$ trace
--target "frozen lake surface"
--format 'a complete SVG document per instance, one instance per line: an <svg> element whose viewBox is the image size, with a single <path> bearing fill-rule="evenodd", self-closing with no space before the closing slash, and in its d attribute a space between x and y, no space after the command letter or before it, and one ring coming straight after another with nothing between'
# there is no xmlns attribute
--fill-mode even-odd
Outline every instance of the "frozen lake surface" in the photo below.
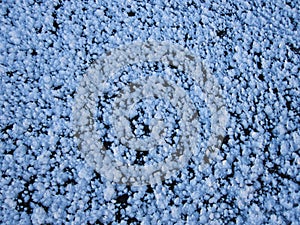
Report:
<svg viewBox="0 0 300 225"><path fill-rule="evenodd" d="M300 152L300 49L299 4L295 1L236 1L167 1L156 0L145 3L137 1L55 1L30 1L2 1L0 7L0 209L0 224L249 224L299 224L300 212ZM102 92L92 98L98 100L92 119L96 122L92 127L97 133L108 155L124 165L150 166L165 160L171 155L176 156L177 147L182 143L183 149L195 141L195 150L185 166L150 184L136 186L126 182L115 182L114 178L101 171L109 160L100 165L89 164L82 151L73 121L75 100L85 75L91 74L100 57L117 48L138 41L143 43L149 40L166 41L182 47L200 59L207 71L218 82L229 118L220 148L207 158L205 154L214 122L212 108L208 107L202 85L198 85L180 66L180 62L173 61L167 65L160 62L139 62L125 66L101 87ZM195 135L185 135L190 127L184 125L192 120L190 109L197 112L198 120L190 124L195 125ZM164 78L169 85L159 86ZM128 111L121 102L132 106ZM161 95L155 92L156 88L165 92ZM146 82L150 79L158 85L151 85ZM168 99L173 90L177 94ZM93 141L84 143L92 146ZM162 166L161 171L169 169ZM174 97L179 99L175 104Z"/></svg>

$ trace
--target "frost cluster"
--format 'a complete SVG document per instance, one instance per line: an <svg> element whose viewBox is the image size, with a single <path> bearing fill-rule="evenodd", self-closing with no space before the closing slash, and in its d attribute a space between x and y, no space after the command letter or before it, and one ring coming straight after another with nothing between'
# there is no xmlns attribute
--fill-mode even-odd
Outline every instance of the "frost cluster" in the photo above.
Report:
<svg viewBox="0 0 300 225"><path fill-rule="evenodd" d="M132 185L143 185L157 183L166 177L170 178L171 174L187 164L188 160L194 155L199 155L202 150L206 157L220 147L225 130L228 116L222 99L221 92L216 80L205 71L199 60L185 49L167 42L149 41L145 42L137 42L115 49L104 55L94 64L82 81L75 99L73 110L73 118L76 135L78 138L80 149L90 166L94 167L97 171L108 179L117 183L124 183ZM102 110L107 112L102 117L104 123L109 124L114 128L106 132L106 137L111 144L109 148L104 144L95 128L98 103L97 100L100 96L100 105L104 100L105 96L115 88L110 87L110 80L121 80L121 76L116 76L118 70L128 65L135 64L139 62L161 63L166 66L174 66L191 76L198 87L202 89L202 94L211 114L211 132L207 146L207 152L199 147L199 112L189 97L185 92L184 88L168 80L172 75L169 69L167 76L151 75L132 81L127 81L127 85L116 92L110 94L111 98L115 98L112 104L102 105ZM120 148L125 154L140 154L144 152L159 151L162 156L164 152L168 152L170 148L174 151L162 160L156 159L157 163L142 165L132 165L135 160L130 158L127 164L116 158ZM169 138L166 133L173 131L166 128L177 126L181 133L173 146L165 139ZM154 99L161 100L169 103L163 111L158 111ZM164 118L167 111L174 109L176 114L175 118ZM138 104L148 100L148 105L142 104L140 111L143 115L138 115L136 108ZM149 138L141 137L141 129L145 129L147 125ZM144 120L139 123L134 118L140 117ZM146 112L154 115L144 118ZM147 111L145 107L151 107ZM174 122L177 116L177 124ZM102 126L101 132L105 131Z"/></svg>

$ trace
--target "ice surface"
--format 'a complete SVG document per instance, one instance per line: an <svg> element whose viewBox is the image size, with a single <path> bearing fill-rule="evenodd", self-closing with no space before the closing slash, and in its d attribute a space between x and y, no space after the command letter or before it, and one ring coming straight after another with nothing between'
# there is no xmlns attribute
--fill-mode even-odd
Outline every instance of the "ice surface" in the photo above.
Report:
<svg viewBox="0 0 300 225"><path fill-rule="evenodd" d="M299 224L299 202L300 161L299 152L300 141L299 122L299 47L299 5L297 1L154 1L150 3L121 1L65 2L55 0L46 2L34 1L2 1L0 9L0 169L0 220L2 224L268 224ZM160 75L180 89L167 89L160 80L155 87L159 90L177 93L174 100L158 104L154 122L150 123L156 135L153 140L157 140L161 131L165 130L166 139L162 141L181 143L180 137L186 135L189 127L175 125L181 110L191 109L187 96L199 113L199 121L194 124L198 137L197 150L186 166L178 170L170 171L161 164L164 171L168 171L167 179L162 181L159 173L152 177L155 182L151 185L133 187L115 183L110 179L133 178L123 176L120 171L129 172L122 166L124 162L129 164L146 163L148 169L141 179L148 179L157 168L151 165L166 159L174 150L165 146L151 151L137 160L137 153L127 148L118 148L121 142L126 143L127 139L117 140L116 135L123 136L127 132L118 127L111 131L113 117L120 117L119 127L127 122L122 116L127 110L112 111L113 95L121 89L125 92L130 80L137 83L147 77ZM143 43L148 40L157 41L168 41L184 50L173 57L172 66L164 68L163 63L170 64L170 58L166 57L167 46L158 46L151 60L163 59L161 64L134 61L138 51L131 51L131 66L123 65L122 71L117 71L112 62L126 58L128 54L108 59L100 59L103 54L136 41ZM226 123L217 117L211 117L217 108L206 106L211 94L225 100L225 108L230 116L222 146L217 139L209 139L211 133L218 132L211 125L211 120ZM203 74L203 69L189 64L193 60L188 58L183 62L178 59L190 51L202 60L208 73L214 76L222 91L217 93L215 83L206 83L210 89L206 92L201 88L203 83L196 85L187 71L199 71ZM95 94L107 89L108 98L100 98L100 104L87 114L74 113L71 108L76 104L80 107L90 107L97 98L96 94L75 101L75 94L85 94L85 88L78 88L90 72L94 71L94 82L89 87ZM157 102L143 99L142 103L130 111L129 116L141 116L135 120L136 134L145 138L140 144L153 149L146 140L147 129L137 122L143 121L147 125L150 115L144 119L137 111L143 107L150 112ZM82 154L71 119L82 117L80 129L85 133L87 151ZM108 148L107 155L118 159L120 170L110 170L111 158L104 159L96 149ZM112 76L119 73L120 79L105 81L99 60L111 63L104 70ZM214 142L219 151L203 153L205 148ZM101 137L108 137L102 145L90 141ZM92 126L93 120L90 116L98 114L100 123ZM93 129L98 129L98 133L91 137L87 133ZM153 92L153 86L149 85L142 91ZM92 163L86 164L85 153ZM143 92L136 92L132 100ZM180 146L191 146L187 141ZM141 174L138 169L131 174ZM120 102L120 109L126 105ZM122 98L130 98L129 93ZM95 163L103 160L103 165Z"/></svg>

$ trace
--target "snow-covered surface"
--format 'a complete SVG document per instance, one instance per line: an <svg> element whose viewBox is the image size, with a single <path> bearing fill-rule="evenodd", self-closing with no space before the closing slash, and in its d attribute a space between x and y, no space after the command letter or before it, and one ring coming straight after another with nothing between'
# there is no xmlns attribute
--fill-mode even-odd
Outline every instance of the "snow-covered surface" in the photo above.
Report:
<svg viewBox="0 0 300 225"><path fill-rule="evenodd" d="M299 100L300 46L299 21L300 8L296 1L217 1L153 1L146 3L135 1L94 1L88 2L74 1L68 2L55 0L44 3L40 1L2 1L0 7L0 111L0 192L0 224L299 224L300 212L299 200L300 164ZM199 112L200 153L193 155L186 166L163 181L149 185L133 186L111 182L111 178L97 172L94 167L88 164L80 149L72 120L74 104L81 82L101 56L114 49L138 41L143 43L149 40L167 41L181 46L200 58L221 87L229 119L222 147L209 159L203 159L203 154L209 134L212 116L205 104L200 86L196 87L186 74L176 71L176 61L172 68L162 68L160 64L142 63L123 68L128 73L118 82L111 81L110 85L112 93L131 79L142 80L145 73L160 74L177 74L180 79L167 81L177 83L191 98ZM120 114L107 113L112 95L104 98L99 97L99 107L94 114L100 118L95 127L100 136L107 138L105 145L111 149L110 153L124 163L147 164L162 160L171 154L173 150L161 149L137 156L137 151L118 148L118 142L108 130L110 118L122 118ZM176 144L183 131L174 119L180 109L171 105L168 99L149 96L129 112L136 119L132 121L137 136L145 136L145 125L153 112L148 102L156 103L157 120L165 122L166 139ZM137 114L146 105L143 115ZM168 114L164 106L170 104ZM140 119L148 120L141 126ZM158 130L160 126L152 126Z"/></svg>

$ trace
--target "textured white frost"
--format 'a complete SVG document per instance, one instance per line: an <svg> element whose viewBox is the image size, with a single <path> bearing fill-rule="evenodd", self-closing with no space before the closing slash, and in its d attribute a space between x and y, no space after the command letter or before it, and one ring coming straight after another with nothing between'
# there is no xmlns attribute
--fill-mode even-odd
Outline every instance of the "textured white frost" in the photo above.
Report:
<svg viewBox="0 0 300 225"><path fill-rule="evenodd" d="M136 112L131 108L141 100L154 97L168 100L177 111L180 118L179 122L182 135L177 145L176 151L170 155L165 160L152 165L144 166L123 164L110 156L95 133L93 117L95 113L97 95L101 96L102 92L108 87L108 79L113 77L124 66L141 62L148 62L157 61L183 69L185 73L192 77L204 91L204 99L212 115L211 122L211 135L208 141L209 150L205 154L209 157L210 152L214 152L220 147L228 118L225 106L222 100L221 90L215 78L204 69L202 63L191 53L179 46L166 42L146 41L148 42L137 42L111 50L108 54L104 54L89 70L82 82L77 93L73 110L74 123L81 151L90 165L109 180L119 183L124 183L135 185L153 184L171 176L173 172L185 166L192 154L197 152L197 144L199 132L198 113L189 96L185 93L184 89L173 82L157 76L152 76L135 81L123 89L112 105L113 110L110 116L116 136L122 144L137 151L146 151L155 149L157 145L161 145L163 150L168 148L164 140L166 124L158 113L153 119L150 136L145 139L137 139L130 129L128 118Z"/></svg>

